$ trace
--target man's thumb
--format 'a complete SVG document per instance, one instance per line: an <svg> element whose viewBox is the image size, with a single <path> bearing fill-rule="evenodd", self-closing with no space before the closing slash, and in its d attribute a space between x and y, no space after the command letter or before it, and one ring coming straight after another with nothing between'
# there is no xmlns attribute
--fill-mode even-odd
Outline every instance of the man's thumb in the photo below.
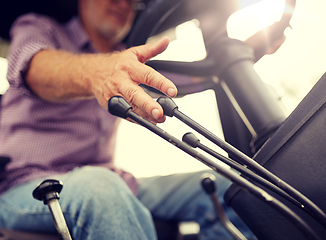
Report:
<svg viewBox="0 0 326 240"><path fill-rule="evenodd" d="M170 39L167 37L163 37L158 41L154 43L150 44L148 44L132 48L132 50L137 56L139 61L143 63L144 63L150 59L163 52L168 46L170 42Z"/></svg>

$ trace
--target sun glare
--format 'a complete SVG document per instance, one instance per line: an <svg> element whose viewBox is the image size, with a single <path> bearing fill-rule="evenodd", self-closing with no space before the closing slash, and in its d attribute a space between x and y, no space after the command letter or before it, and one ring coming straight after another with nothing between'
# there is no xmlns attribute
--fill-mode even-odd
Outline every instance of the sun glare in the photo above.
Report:
<svg viewBox="0 0 326 240"><path fill-rule="evenodd" d="M271 25L276 21L280 19L284 10L285 0L264 0L254 4L248 6L248 1L249 0L239 0L239 9L243 7L243 6L247 6L231 15L228 20L227 24L228 34L231 38L235 38L241 40L245 40L256 32Z"/></svg>

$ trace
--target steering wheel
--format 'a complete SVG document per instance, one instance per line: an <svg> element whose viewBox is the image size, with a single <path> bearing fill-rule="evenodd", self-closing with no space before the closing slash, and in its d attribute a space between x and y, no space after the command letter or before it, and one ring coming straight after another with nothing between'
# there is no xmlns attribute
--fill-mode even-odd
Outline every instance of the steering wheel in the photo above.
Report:
<svg viewBox="0 0 326 240"><path fill-rule="evenodd" d="M266 29L255 34L248 39L252 46L238 40L229 38L227 31L227 22L230 15L241 9L238 5L238 0L230 0L226 1L216 0L149 0L144 8L137 17L130 33L125 42L130 47L145 44L148 38L174 27L189 20L197 19L202 32L207 54L206 58L200 61L188 62L155 60L145 63L159 71L190 76L198 78L185 78L180 82L170 78L177 85L179 97L185 95L210 89L214 89L218 105L225 139L235 147L249 155L254 154L262 145L278 128L282 124L286 117L279 103L267 88L253 68L254 62L264 56L268 43L272 43L284 34L284 30L289 26L293 11L286 11L290 8L294 9L297 0L286 0L282 16L279 21L268 27L269 37L263 45L258 46L256 42L261 42L260 37L267 36L260 33ZM143 85L143 89L154 98L163 94L153 88ZM251 0L246 7L258 2L260 0Z"/></svg>
<svg viewBox="0 0 326 240"><path fill-rule="evenodd" d="M241 9L238 5L238 0L219 1L205 0L146 0L143 9L139 11L132 29L125 41L128 47L145 44L148 38L160 33L179 24L195 18L199 20L205 43L208 52L213 51L220 39L227 37L227 31L226 29L227 21L230 15ZM159 60L149 61L147 64L157 70L200 77L216 76L216 68L219 64L214 58L207 56L204 60L192 62L168 61ZM292 17L293 11L286 11L289 9L294 9L296 4L296 0L286 0L285 3L282 16L278 21L268 28L269 32L267 41L265 39L265 45L258 46L257 42L260 38L259 33L252 36L247 40L254 46L254 56L253 60L256 61L264 55L268 45L283 35L285 29L290 26L290 21ZM178 93L182 96L191 92L201 91L212 88L217 82L207 77L206 80L194 83L184 83L178 86ZM143 86L153 97L160 93L154 89ZM208 19L215 24L207 27L204 22ZM261 0L251 0L245 7L249 6Z"/></svg>

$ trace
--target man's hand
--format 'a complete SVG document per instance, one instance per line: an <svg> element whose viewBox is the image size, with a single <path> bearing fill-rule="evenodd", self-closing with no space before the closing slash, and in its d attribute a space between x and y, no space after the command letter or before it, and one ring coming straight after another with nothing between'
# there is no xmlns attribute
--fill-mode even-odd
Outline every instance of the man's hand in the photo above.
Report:
<svg viewBox="0 0 326 240"><path fill-rule="evenodd" d="M155 70L144 64L146 61L164 51L169 43L169 38L162 38L161 40L153 44L145 45L131 48L122 52L98 55L87 67L89 72L84 75L90 83L91 89L100 104L103 108L107 108L107 101L112 97L116 95L124 97L131 105L134 111L153 122L162 122L166 119L163 114L163 110L160 105L149 96L139 85L141 83L155 88L171 97L177 96L177 89L173 83Z"/></svg>
<svg viewBox="0 0 326 240"><path fill-rule="evenodd" d="M177 87L169 80L148 66L144 64L146 61L164 51L167 47L169 43L169 38L163 38L157 43L135 47L119 52L104 54L80 54L80 55L58 50L44 50L39 52L32 58L29 69L26 75L26 82L32 91L42 99L53 102L65 102L76 99L95 97L103 108L107 109L107 103L110 98L116 95L124 97L133 107L134 111L152 122L163 122L165 119L161 106L142 90L139 84L142 83L157 89L171 97L177 96Z"/></svg>

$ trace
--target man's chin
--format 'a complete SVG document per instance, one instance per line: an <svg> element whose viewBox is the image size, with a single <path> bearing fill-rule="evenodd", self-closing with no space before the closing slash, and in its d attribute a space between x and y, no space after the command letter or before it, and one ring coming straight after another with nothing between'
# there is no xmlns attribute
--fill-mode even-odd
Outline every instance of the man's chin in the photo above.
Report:
<svg viewBox="0 0 326 240"><path fill-rule="evenodd" d="M101 32L100 30L102 36L106 39L111 42L119 43L125 38L128 33L130 29L129 28L117 29L116 30L110 29L103 29L102 27Z"/></svg>

